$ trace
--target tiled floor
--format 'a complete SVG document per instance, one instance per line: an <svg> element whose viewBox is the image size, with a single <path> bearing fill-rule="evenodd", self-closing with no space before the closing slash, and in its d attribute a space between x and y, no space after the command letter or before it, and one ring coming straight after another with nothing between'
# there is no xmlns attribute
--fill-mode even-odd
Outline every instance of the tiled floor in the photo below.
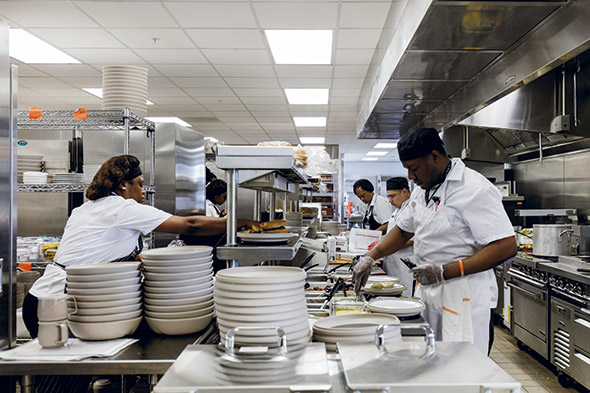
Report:
<svg viewBox="0 0 590 393"><path fill-rule="evenodd" d="M497 326L495 328L495 341L490 356L498 364L506 371L521 383L523 387L522 393L572 393L587 392L582 386L576 385L575 387L566 389L561 386L557 380L557 377L549 367L551 366L539 356L529 351L521 351L517 346L515 338L504 329Z"/></svg>

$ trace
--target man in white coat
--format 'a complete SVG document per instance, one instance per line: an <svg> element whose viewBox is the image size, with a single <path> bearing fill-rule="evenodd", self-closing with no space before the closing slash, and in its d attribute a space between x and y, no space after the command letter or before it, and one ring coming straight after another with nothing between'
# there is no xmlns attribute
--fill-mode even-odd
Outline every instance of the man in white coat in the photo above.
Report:
<svg viewBox="0 0 590 393"><path fill-rule="evenodd" d="M403 166L408 170L408 178L418 186L413 191L407 208L401 213L396 225L386 236L355 265L354 269L357 288L367 279L375 259L394 253L403 247L410 239L414 239L414 254L417 267L413 269L414 278L418 283L416 293L427 304L423 315L435 332L437 339L447 341L470 341L484 353L489 353L493 337L490 332L491 309L497 305L497 289L493 267L516 254L517 249L513 229L502 205L500 192L482 175L466 167L460 159L449 159L437 131L431 128L422 128L409 132L398 142L398 153Z"/></svg>

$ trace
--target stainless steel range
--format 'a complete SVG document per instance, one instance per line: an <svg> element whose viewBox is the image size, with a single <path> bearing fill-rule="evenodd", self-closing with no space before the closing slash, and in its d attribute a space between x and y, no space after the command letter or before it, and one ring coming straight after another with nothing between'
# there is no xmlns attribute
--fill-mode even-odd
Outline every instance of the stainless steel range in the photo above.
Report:
<svg viewBox="0 0 590 393"><path fill-rule="evenodd" d="M590 389L590 274L583 270L590 272L590 257L559 257L558 263L543 265L543 269L550 273L550 317L551 321L550 360L557 368L586 387ZM566 382L567 378L561 375L560 382Z"/></svg>
<svg viewBox="0 0 590 393"><path fill-rule="evenodd" d="M516 256L511 259L511 266L506 273L507 284L511 289L511 332L519 340L518 345L522 348L524 344L547 359L549 358L549 342L548 337L549 319L548 310L549 302L548 287L549 275L538 267L540 263L551 263L551 260Z"/></svg>

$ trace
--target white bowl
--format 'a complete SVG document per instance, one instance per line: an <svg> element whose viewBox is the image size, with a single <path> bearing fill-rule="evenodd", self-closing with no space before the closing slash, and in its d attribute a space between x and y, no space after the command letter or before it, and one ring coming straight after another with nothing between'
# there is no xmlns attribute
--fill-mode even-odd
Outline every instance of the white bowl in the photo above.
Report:
<svg viewBox="0 0 590 393"><path fill-rule="evenodd" d="M154 259L150 259L146 257L143 258L142 262L144 266L157 267L171 267L188 266L197 265L209 262L212 260L212 256L210 255L205 257L186 259L162 260Z"/></svg>
<svg viewBox="0 0 590 393"><path fill-rule="evenodd" d="M72 314L67 317L69 321L84 323L112 322L125 320L134 318L138 317L142 315L143 310L140 309L138 310L122 313L118 313L99 315L88 316L78 315Z"/></svg>
<svg viewBox="0 0 590 393"><path fill-rule="evenodd" d="M141 297L137 295L137 297L125 299L116 300L108 301L75 301L78 308L90 309L111 308L123 306L133 305L137 305L141 303ZM72 300L68 300L68 307L74 308L74 303Z"/></svg>
<svg viewBox="0 0 590 393"><path fill-rule="evenodd" d="M68 275L84 275L107 274L134 271L139 270L141 263L139 262L119 262L115 263L100 263L96 264L84 265L70 266L66 267L66 271Z"/></svg>
<svg viewBox="0 0 590 393"><path fill-rule="evenodd" d="M156 288L144 286L144 290L146 295L157 294L177 294L188 293L205 289L208 289L212 287L212 280L208 280L210 281L200 284L187 286L181 286L173 288L171 287L164 288L160 288L156 287Z"/></svg>
<svg viewBox="0 0 590 393"><path fill-rule="evenodd" d="M105 302L121 300L137 299L141 299L141 291L133 291L135 292L130 292L114 294L104 295L73 295L77 302Z"/></svg>
<svg viewBox="0 0 590 393"><path fill-rule="evenodd" d="M209 307L191 311L179 312L160 312L146 311L146 316L154 318L167 319L179 319L192 318L208 314L212 312L215 306L211 305Z"/></svg>
<svg viewBox="0 0 590 393"><path fill-rule="evenodd" d="M142 304L139 302L135 304L113 307L90 308L82 307L78 307L76 314L73 307L68 307L68 312L78 316L91 316L111 314L117 314L141 310Z"/></svg>
<svg viewBox="0 0 590 393"><path fill-rule="evenodd" d="M175 299L157 299L145 298L144 301L146 305L163 306L173 306L192 305L204 302L213 298L213 294L207 294L200 296L191 298Z"/></svg>
<svg viewBox="0 0 590 393"><path fill-rule="evenodd" d="M148 265L144 265L144 271L152 273L158 273L173 274L189 272L198 272L207 270L211 269L212 265L212 261L198 265L179 266L175 266L171 264L167 267L156 267Z"/></svg>
<svg viewBox="0 0 590 393"><path fill-rule="evenodd" d="M165 319L146 317L146 320L151 329L157 333L169 335L180 335L194 333L204 329L209 324L213 317L214 312L209 313L209 314L193 318L179 319Z"/></svg>
<svg viewBox="0 0 590 393"><path fill-rule="evenodd" d="M168 281L160 281L146 280L144 288L156 289L154 288L165 288L181 286L185 286L196 285L211 281L213 280L213 274L211 274L193 279L184 280Z"/></svg>
<svg viewBox="0 0 590 393"><path fill-rule="evenodd" d="M167 293L163 294L159 293L145 293L144 295L145 299L154 299L158 300L175 299L181 300L181 299L198 297L204 295L213 293L213 288L211 284L207 284L203 289L198 290L189 292L177 293Z"/></svg>
<svg viewBox="0 0 590 393"><path fill-rule="evenodd" d="M117 287L123 287L131 285L139 284L140 280L139 275L137 277L125 279L108 281L81 282L66 280L68 290L69 289L95 289Z"/></svg>
<svg viewBox="0 0 590 393"><path fill-rule="evenodd" d="M122 294L130 292L140 292L141 288L141 284L137 284L120 287L100 288L90 288L79 289L71 288L67 287L67 293L70 295L82 295L84 296L93 295Z"/></svg>
<svg viewBox="0 0 590 393"><path fill-rule="evenodd" d="M91 282L89 283L99 282L119 280L133 278L137 278L141 275L139 270L135 270L133 271L125 272L109 273L105 274L79 275L67 274L67 283L74 283Z"/></svg>
<svg viewBox="0 0 590 393"><path fill-rule="evenodd" d="M143 317L139 317L121 321L111 322L89 323L81 323L68 321L68 325L70 329L77 338L87 340L106 340L120 338L133 333L139 325Z"/></svg>
<svg viewBox="0 0 590 393"><path fill-rule="evenodd" d="M178 273L171 274L150 272L143 272L147 282L152 281L173 281L180 280L193 279L201 277L208 275L212 273L213 269L207 270L194 272Z"/></svg>
<svg viewBox="0 0 590 393"><path fill-rule="evenodd" d="M213 299L212 299L198 303L193 303L185 305L155 306L157 305L144 304L145 311L158 312L176 312L193 311L201 309L206 308L214 304Z"/></svg>
<svg viewBox="0 0 590 393"><path fill-rule="evenodd" d="M143 251L141 255L149 259L160 260L189 259L190 258L199 258L211 255L213 248L208 246L185 246L183 247L169 247L159 248Z"/></svg>
<svg viewBox="0 0 590 393"><path fill-rule="evenodd" d="M287 283L298 282L306 279L306 274L304 270L296 267L270 266L248 266L222 270L217 273L216 280L230 284L245 284L249 285L262 284L283 284Z"/></svg>

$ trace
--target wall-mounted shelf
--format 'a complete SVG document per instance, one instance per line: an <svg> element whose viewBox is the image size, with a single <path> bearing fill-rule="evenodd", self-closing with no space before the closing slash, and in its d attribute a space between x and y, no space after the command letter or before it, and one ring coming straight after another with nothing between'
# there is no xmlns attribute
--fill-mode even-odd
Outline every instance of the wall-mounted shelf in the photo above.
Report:
<svg viewBox="0 0 590 393"><path fill-rule="evenodd" d="M66 193L81 193L85 192L89 185L90 184L83 184L79 183L73 184L25 184L19 183L17 187L17 192L27 192L31 193L38 192ZM148 193L155 193L155 186L144 186L145 191Z"/></svg>
<svg viewBox="0 0 590 393"><path fill-rule="evenodd" d="M74 110L51 110L43 111L41 119L31 119L27 110L18 110L18 128L37 130L41 129L54 130L75 129L103 131L122 130L126 129L126 120L128 120L128 127L132 129L136 129L148 131L155 131L155 123L130 112L127 118L124 110L87 110L87 119L81 120L74 119Z"/></svg>

